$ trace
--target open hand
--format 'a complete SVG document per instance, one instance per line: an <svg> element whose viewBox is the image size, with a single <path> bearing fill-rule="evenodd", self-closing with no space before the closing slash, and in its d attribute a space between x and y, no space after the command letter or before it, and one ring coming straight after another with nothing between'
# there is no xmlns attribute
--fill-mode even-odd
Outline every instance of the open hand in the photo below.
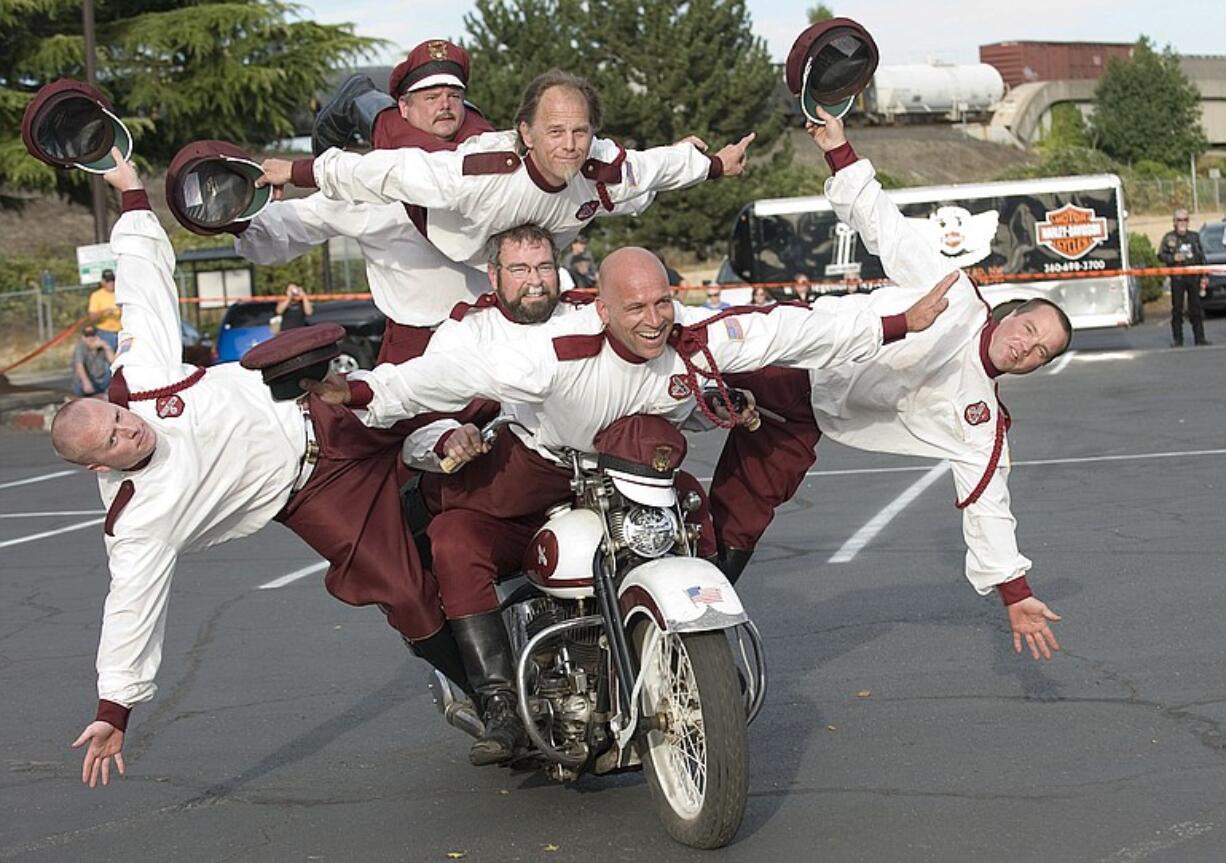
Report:
<svg viewBox="0 0 1226 863"><path fill-rule="evenodd" d="M905 312L908 333L922 331L928 328L948 307L948 301L945 295L959 277L960 271L954 271L945 276L931 291L918 301Z"/></svg>
<svg viewBox="0 0 1226 863"><path fill-rule="evenodd" d="M88 725L72 745L75 749L87 744L82 770L82 782L92 788L96 787L100 775L103 786L109 784L110 766L112 758L120 775L125 775L125 766L122 754L124 733L105 721L97 720Z"/></svg>
<svg viewBox="0 0 1226 863"><path fill-rule="evenodd" d="M1015 652L1022 653L1023 640L1034 659L1052 659L1052 651L1058 651L1060 647L1048 623L1063 619L1036 597L1032 596L1007 606L1008 619L1013 635L1013 645Z"/></svg>

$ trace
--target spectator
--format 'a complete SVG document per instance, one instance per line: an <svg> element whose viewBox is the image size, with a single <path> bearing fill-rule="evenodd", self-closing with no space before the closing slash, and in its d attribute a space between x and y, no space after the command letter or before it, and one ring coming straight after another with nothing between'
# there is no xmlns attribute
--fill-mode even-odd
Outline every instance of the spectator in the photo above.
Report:
<svg viewBox="0 0 1226 863"><path fill-rule="evenodd" d="M706 288L706 301L701 308L717 311L732 307L729 303L722 301L721 297L722 291L720 286L715 284L709 284Z"/></svg>
<svg viewBox="0 0 1226 863"><path fill-rule="evenodd" d="M803 273L797 273L793 276L795 299L807 305L811 304L814 298L810 281L807 275Z"/></svg>
<svg viewBox="0 0 1226 863"><path fill-rule="evenodd" d="M769 293L765 287L758 286L754 288L752 296L752 305L757 306L763 306L770 305L773 301Z"/></svg>
<svg viewBox="0 0 1226 863"><path fill-rule="evenodd" d="M102 272L100 286L90 294L88 304L89 321L97 331L97 336L103 340L114 353L118 347L118 335L121 327L120 318L120 310L115 299L115 275L113 270L108 268Z"/></svg>
<svg viewBox="0 0 1226 863"><path fill-rule="evenodd" d="M659 252L654 253L664 267L665 271L670 287L677 288L681 288L688 287L688 283L685 277L678 271L669 265L665 258Z"/></svg>
<svg viewBox="0 0 1226 863"><path fill-rule="evenodd" d="M1180 347L1184 345L1183 330L1184 302L1186 296L1187 312L1196 345L1208 345L1204 330L1204 315L1200 302L1201 293L1207 288L1208 276L1194 275L1174 275L1170 277L1171 301L1171 325L1173 346ZM1169 267L1182 267L1205 264L1205 257L1198 234L1189 230L1189 215L1187 209L1176 209L1173 215L1173 230L1164 235L1159 244L1158 257Z"/></svg>
<svg viewBox="0 0 1226 863"><path fill-rule="evenodd" d="M94 326L86 325L82 330L81 337L74 349L72 360L73 379L72 388L75 395L84 397L91 396L100 396L106 392L111 380L111 365L115 357L115 352Z"/></svg>
<svg viewBox="0 0 1226 863"><path fill-rule="evenodd" d="M579 234L571 241L570 252L563 257L562 266L570 273L576 289L591 289L597 287L597 268L594 256L588 251L586 238Z"/></svg>
<svg viewBox="0 0 1226 863"><path fill-rule="evenodd" d="M286 330L310 325L309 317L313 314L313 305L310 299L299 285L291 283L287 287L285 297L278 301L276 308L276 313L281 316L280 330Z"/></svg>

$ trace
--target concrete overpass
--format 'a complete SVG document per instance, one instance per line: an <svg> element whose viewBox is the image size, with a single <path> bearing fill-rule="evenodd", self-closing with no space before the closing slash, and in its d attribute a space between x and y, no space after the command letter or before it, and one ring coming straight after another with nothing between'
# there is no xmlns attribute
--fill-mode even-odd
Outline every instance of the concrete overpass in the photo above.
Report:
<svg viewBox="0 0 1226 863"><path fill-rule="evenodd" d="M1097 80L1083 79L1025 83L1015 87L1006 94L992 118L989 134L995 140L1010 139L1026 147L1035 143L1049 122L1051 107L1061 103L1074 103L1087 115L1092 111ZM1211 147L1219 148L1226 147L1226 57L1183 57L1180 65L1201 93L1202 124Z"/></svg>

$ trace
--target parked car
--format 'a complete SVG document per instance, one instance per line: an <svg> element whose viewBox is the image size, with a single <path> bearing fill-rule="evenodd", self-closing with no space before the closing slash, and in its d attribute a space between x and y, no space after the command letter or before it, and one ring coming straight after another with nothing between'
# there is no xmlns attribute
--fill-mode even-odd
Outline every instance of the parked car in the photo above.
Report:
<svg viewBox="0 0 1226 863"><path fill-rule="evenodd" d="M1207 264L1226 264L1226 221L1205 224L1200 230L1200 238ZM1218 314L1226 313L1226 273L1214 273L1209 275L1209 281L1206 294L1202 301L1202 305L1206 312Z"/></svg>
<svg viewBox="0 0 1226 863"><path fill-rule="evenodd" d="M340 346L340 354L333 362L333 368L342 374L355 370L372 368L381 345L386 318L369 300L348 300L316 303L310 320L310 324L337 323L344 327L347 333ZM220 328L217 343L217 362L236 361L251 348L274 336L273 319L276 315L276 300L259 300L236 303L227 309Z"/></svg>

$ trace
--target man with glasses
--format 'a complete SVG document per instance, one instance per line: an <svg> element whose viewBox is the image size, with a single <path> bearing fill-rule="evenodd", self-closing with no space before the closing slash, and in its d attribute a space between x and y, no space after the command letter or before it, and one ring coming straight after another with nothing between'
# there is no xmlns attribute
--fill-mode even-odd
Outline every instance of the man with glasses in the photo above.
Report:
<svg viewBox="0 0 1226 863"><path fill-rule="evenodd" d="M1180 347L1184 346L1183 323L1185 299L1195 345L1209 345L1204 332L1204 315L1200 300L1203 291L1208 287L1208 277L1203 275L1174 275L1170 277L1172 346ZM1187 210L1180 208L1173 213L1173 229L1163 236L1159 245L1158 256L1168 267L1179 267L1204 264L1206 259L1197 233L1189 230L1189 215Z"/></svg>
<svg viewBox="0 0 1226 863"><path fill-rule="evenodd" d="M720 311L731 307L732 305L722 300L722 291L720 287L714 284L706 286L706 299L702 306L703 309L714 311Z"/></svg>

